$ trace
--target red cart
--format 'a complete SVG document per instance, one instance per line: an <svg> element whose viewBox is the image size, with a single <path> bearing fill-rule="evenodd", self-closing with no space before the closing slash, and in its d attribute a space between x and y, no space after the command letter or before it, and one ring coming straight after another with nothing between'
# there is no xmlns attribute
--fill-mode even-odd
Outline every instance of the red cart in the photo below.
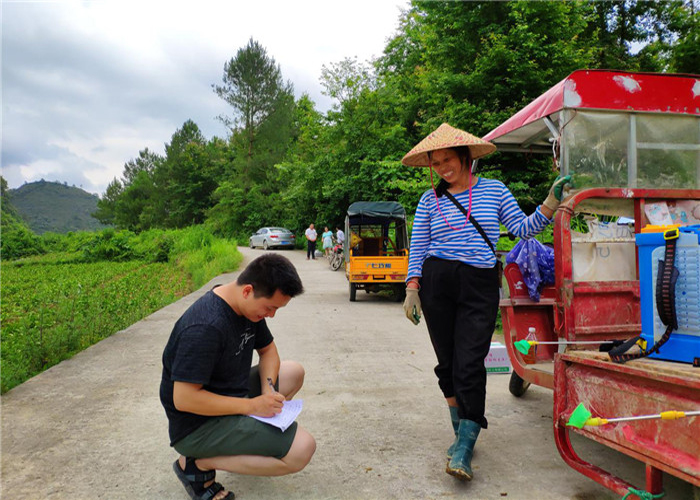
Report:
<svg viewBox="0 0 700 500"><path fill-rule="evenodd" d="M564 425L580 402L596 416L607 417L653 414L668 410L691 411L700 410L700 369L690 363L648 358L617 364L591 344L575 346L538 345L535 355L522 356L513 343L526 338L531 327L539 341L602 341L635 337L652 322L653 307L643 297L650 284L639 270L650 263L640 257L636 236L649 224L691 224L700 222L700 76L583 70L574 72L484 137L498 146L499 151L552 154L562 175L572 175L574 189L567 194L554 218L555 285L544 288L538 303L530 299L517 266L509 263L504 273L511 296L500 301L505 340L514 370L509 389L520 397L531 383L554 389L553 421L556 446L564 460L575 469L621 495L631 492L632 484L578 457L568 436L571 430L639 460L646 466L646 491L654 495L662 492L662 470L700 488L700 417L670 421L650 420L578 429ZM679 325L693 350L700 346L700 326L696 324ZM691 316L699 317L700 298L690 299ZM620 219L629 221L628 225L608 221ZM586 231L577 231L585 223Z"/></svg>

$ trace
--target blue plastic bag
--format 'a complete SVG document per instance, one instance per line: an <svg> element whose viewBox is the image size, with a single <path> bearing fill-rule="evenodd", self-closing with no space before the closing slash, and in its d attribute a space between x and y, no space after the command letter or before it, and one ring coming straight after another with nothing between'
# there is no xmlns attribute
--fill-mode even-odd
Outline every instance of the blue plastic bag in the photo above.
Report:
<svg viewBox="0 0 700 500"><path fill-rule="evenodd" d="M554 253L553 249L544 245L536 239L532 239L520 240L510 252L506 256L506 262L509 263L515 262L518 266L522 275L530 297L534 301L539 302L540 297L540 293L543 287L554 283Z"/></svg>

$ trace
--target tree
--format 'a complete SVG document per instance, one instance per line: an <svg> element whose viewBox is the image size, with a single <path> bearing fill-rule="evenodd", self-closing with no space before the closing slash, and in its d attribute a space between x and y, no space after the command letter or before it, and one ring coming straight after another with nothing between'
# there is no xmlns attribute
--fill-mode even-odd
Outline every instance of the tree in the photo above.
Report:
<svg viewBox="0 0 700 500"><path fill-rule="evenodd" d="M284 102L286 96L293 96L293 87L291 82L283 82L280 68L273 58L268 56L265 48L251 38L246 46L238 50L237 55L224 65L223 85L212 85L215 93L232 107L235 113L232 119L224 115L219 117L223 123L230 127L232 131L241 130L246 138L248 156L252 158L256 135L260 127Z"/></svg>
<svg viewBox="0 0 700 500"><path fill-rule="evenodd" d="M141 231L149 228L153 226L153 221L144 217L144 213L148 213L155 205L155 190L153 181L146 171L140 171L135 176L132 182L120 193L115 204L114 211L114 221L116 226L121 229L126 229L132 231Z"/></svg>
<svg viewBox="0 0 700 500"><path fill-rule="evenodd" d="M7 202L7 200L6 196L8 192L8 186L7 181L3 178L5 177L0 176L0 208L3 208Z"/></svg>
<svg viewBox="0 0 700 500"><path fill-rule="evenodd" d="M677 41L671 45L670 52L670 71L685 73L697 73L700 69L700 3L695 0L690 0L682 3L673 14L670 26L678 35Z"/></svg>
<svg viewBox="0 0 700 500"><path fill-rule="evenodd" d="M118 179L114 178L108 185L104 194L97 202L97 211L91 215L99 220L103 224L110 225L114 225L116 221L116 205L119 198L124 191L124 187Z"/></svg>
<svg viewBox="0 0 700 500"><path fill-rule="evenodd" d="M305 92L297 101L294 109L294 113L292 121L292 138L286 154L286 160L295 163L301 163L311 161L319 154L322 141L322 134L324 130L324 124L322 115L315 108L315 104Z"/></svg>
<svg viewBox="0 0 700 500"><path fill-rule="evenodd" d="M212 205L212 194L217 184L209 157L206 140L197 125L192 120L188 120L172 136L170 143L165 145L166 156L161 168L153 176L157 199L153 200L163 205L163 217L162 224L167 227L182 227L203 222L205 213ZM153 217L159 221L157 208L153 213Z"/></svg>
<svg viewBox="0 0 700 500"><path fill-rule="evenodd" d="M123 179L123 183L126 187L132 182L137 174L141 171L145 171L150 177L161 166L164 158L146 148L139 152L139 156L135 159L130 159L124 166Z"/></svg>
<svg viewBox="0 0 700 500"><path fill-rule="evenodd" d="M251 38L246 46L238 50L237 55L224 65L223 85L212 85L215 93L234 108L233 117L222 116L218 117L231 129L230 144L232 148L230 167L225 169L212 199L216 204L209 212L211 226L223 234L243 234L258 224L257 220L266 219L266 224L273 224L274 204L269 201L278 199L280 187L275 181L277 175L275 166L283 160L295 137L295 103L292 84L283 80L280 67L261 45Z"/></svg>
<svg viewBox="0 0 700 500"><path fill-rule="evenodd" d="M372 90L376 88L374 72L374 68L370 64L358 62L356 57L354 58L346 58L337 63L331 63L330 66L322 65L321 78L321 83L324 88L323 94L337 100L340 105L352 99L357 99L362 91L367 89Z"/></svg>

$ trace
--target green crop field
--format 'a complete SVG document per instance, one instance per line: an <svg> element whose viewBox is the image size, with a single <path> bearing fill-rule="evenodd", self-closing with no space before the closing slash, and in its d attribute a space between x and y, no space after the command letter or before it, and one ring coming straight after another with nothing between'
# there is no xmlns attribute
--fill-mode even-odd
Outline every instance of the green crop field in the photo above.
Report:
<svg viewBox="0 0 700 500"><path fill-rule="evenodd" d="M191 226L179 229L154 229L137 233L109 228L96 232L82 232L61 234L49 233L38 237L25 228L7 239L10 217L3 211L2 268L2 287L0 297L1 346L0 350L1 372L0 392L4 393L30 378L199 288L216 276L236 270L243 258L238 250L236 241L215 236L205 226Z"/></svg>
<svg viewBox="0 0 700 500"><path fill-rule="evenodd" d="M142 261L88 263L84 264L57 264L51 255L28 262L4 262L2 269L2 307L0 311L0 323L2 327L2 393L31 377L84 349L102 339L128 326L191 291L188 274L184 270L165 263L146 263Z"/></svg>

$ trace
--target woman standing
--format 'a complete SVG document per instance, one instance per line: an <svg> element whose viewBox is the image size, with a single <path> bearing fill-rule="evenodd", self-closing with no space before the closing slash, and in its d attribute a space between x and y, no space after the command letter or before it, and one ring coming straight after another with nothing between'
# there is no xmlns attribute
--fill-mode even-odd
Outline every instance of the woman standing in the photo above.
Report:
<svg viewBox="0 0 700 500"><path fill-rule="evenodd" d="M530 216L525 215L506 186L501 181L473 176L471 172L472 160L496 151L495 145L445 123L415 146L401 161L406 166L429 166L442 179L437 187L427 191L422 195L416 210L411 241L405 305L406 316L417 325L422 309L438 363L435 369L439 386L447 402L456 439L447 451L448 462L446 472L462 480L472 480L471 461L475 444L481 428L488 428L485 416L486 372L484 361L488 353L497 315L499 299L498 274L494 249L499 237L501 223L513 234L521 238L529 238L543 230L549 223L560 202L563 185L568 181L567 177L556 181L544 203Z"/></svg>
<svg viewBox="0 0 700 500"><path fill-rule="evenodd" d="M329 230L328 226L324 226L324 231L322 234L322 241L324 253L327 258L333 246L333 242L332 239L333 233Z"/></svg>

